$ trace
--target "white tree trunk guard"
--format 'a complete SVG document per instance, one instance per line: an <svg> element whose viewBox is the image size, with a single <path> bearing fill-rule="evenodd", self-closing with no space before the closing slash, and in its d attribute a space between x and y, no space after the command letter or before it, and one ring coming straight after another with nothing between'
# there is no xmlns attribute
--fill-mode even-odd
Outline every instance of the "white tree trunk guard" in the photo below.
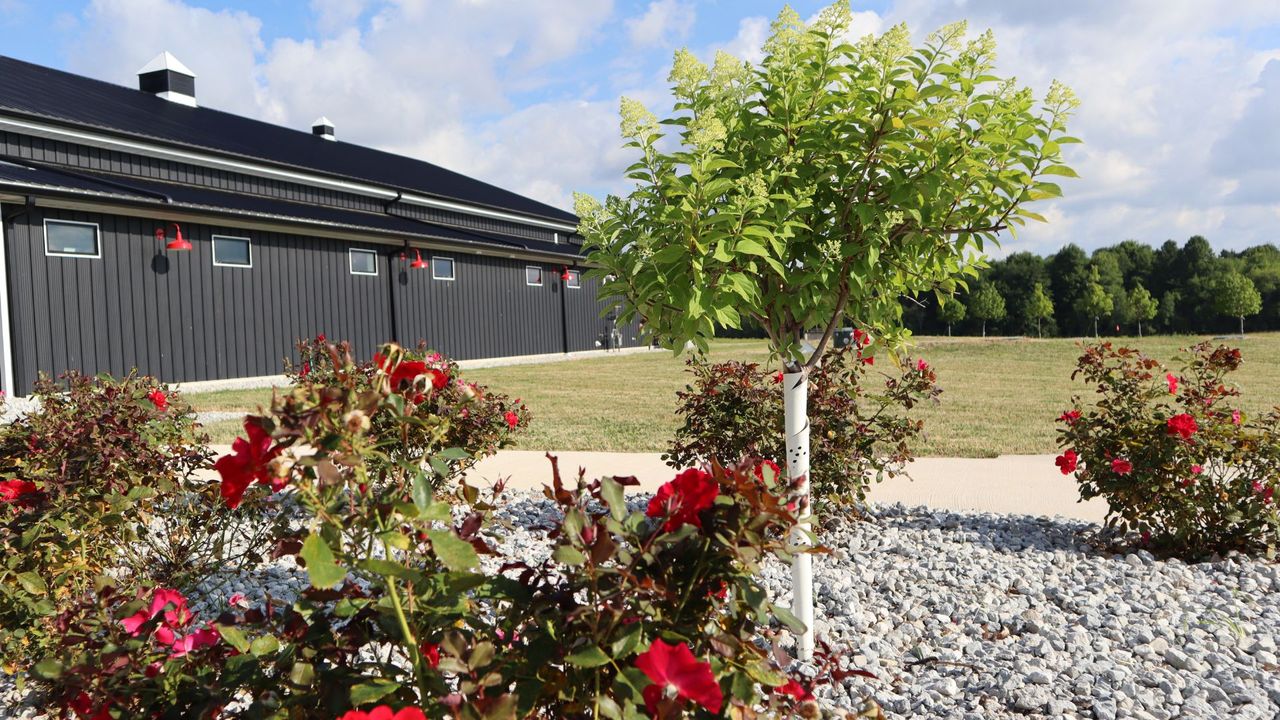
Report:
<svg viewBox="0 0 1280 720"><path fill-rule="evenodd" d="M800 478L798 515L802 528L808 529L811 512L809 482L809 440L810 430L807 412L808 373L801 371L783 375L784 396L784 425L786 437L787 471L789 478ZM798 657L806 661L812 659L814 648L814 627L812 555L807 553L795 555L792 570L793 597L792 612L805 626L805 631L798 639ZM809 545L809 539L801 528L793 531L793 542L797 545Z"/></svg>

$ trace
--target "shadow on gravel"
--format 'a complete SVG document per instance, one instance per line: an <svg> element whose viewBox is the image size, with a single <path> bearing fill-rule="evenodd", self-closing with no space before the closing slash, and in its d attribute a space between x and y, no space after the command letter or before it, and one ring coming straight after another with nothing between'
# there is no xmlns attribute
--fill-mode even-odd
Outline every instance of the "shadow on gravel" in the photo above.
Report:
<svg viewBox="0 0 1280 720"><path fill-rule="evenodd" d="M880 507L874 515L874 523L919 532L938 532L941 542L956 542L1004 553L1020 553L1028 551L1076 553L1090 555L1110 555L1099 549L1098 540L1104 530L1096 524L1070 519L988 513L963 513L935 510L924 507L910 508L898 505Z"/></svg>

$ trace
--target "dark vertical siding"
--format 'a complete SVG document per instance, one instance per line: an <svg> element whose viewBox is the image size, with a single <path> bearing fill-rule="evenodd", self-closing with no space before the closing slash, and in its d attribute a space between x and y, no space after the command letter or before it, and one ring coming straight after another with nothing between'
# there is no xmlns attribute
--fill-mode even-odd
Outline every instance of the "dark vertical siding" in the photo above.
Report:
<svg viewBox="0 0 1280 720"><path fill-rule="evenodd" d="M184 235L194 244L192 252L168 252L152 233L161 223L143 219L36 208L6 227L16 385L18 393L28 393L39 370L56 374L68 369L125 374L134 369L174 382L277 374L296 339L321 333L350 340L363 355L391 336L386 277L350 275L347 254L349 247L380 248L374 245L203 225L182 225ZM45 256L43 222L46 218L98 223L101 259ZM212 235L248 236L252 244L252 268L213 267Z"/></svg>
<svg viewBox="0 0 1280 720"><path fill-rule="evenodd" d="M396 272L395 289L401 343L411 346L422 340L431 348L457 359L467 359L562 352L563 346L559 280L553 265L520 260L431 251L435 255L451 256L455 261L455 281L434 280L430 269L411 270L408 261L393 259L391 263ZM525 278L525 265L536 265L543 268L543 286L527 286Z"/></svg>

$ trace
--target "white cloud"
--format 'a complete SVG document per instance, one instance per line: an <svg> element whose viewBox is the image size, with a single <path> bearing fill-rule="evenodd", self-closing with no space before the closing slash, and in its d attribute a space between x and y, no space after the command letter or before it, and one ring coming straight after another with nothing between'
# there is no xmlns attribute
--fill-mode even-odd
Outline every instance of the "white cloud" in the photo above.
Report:
<svg viewBox="0 0 1280 720"><path fill-rule="evenodd" d="M642 47L657 46L665 47L683 40L692 28L696 18L696 12L691 4L677 0L652 0L643 14L626 21L629 38L634 45Z"/></svg>

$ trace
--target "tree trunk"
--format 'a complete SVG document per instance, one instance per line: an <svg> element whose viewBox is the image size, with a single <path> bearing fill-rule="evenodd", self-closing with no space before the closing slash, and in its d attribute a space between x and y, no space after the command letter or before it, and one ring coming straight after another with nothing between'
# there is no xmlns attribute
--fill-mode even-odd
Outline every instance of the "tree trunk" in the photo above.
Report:
<svg viewBox="0 0 1280 720"><path fill-rule="evenodd" d="M951 322L947 324L948 333L948 337L952 337L952 327Z"/></svg>
<svg viewBox="0 0 1280 720"><path fill-rule="evenodd" d="M1137 325L1139 336L1141 339L1143 336L1142 328L1141 321L1142 320L1137 320Z"/></svg>
<svg viewBox="0 0 1280 720"><path fill-rule="evenodd" d="M1099 318L1095 317L1095 323L1094 321L1095 329L1095 339L1099 339L1098 323L1098 319Z"/></svg>
<svg viewBox="0 0 1280 720"><path fill-rule="evenodd" d="M1244 316L1242 315L1239 319L1240 335L1242 339L1244 336Z"/></svg>
<svg viewBox="0 0 1280 720"><path fill-rule="evenodd" d="M982 323L982 336L985 340L986 336L986 331L985 327L986 323L985 318Z"/></svg>
<svg viewBox="0 0 1280 720"><path fill-rule="evenodd" d="M792 540L796 546L810 545L808 533L811 514L809 488L809 443L810 429L807 411L807 394L808 388L807 371L803 368L798 372L784 373L784 422L787 456L786 460L787 476L795 482L799 491L798 518L800 525L793 533ZM807 628L798 639L798 658L803 661L812 660L814 650L814 623L812 555L802 552L795 555L792 568L793 604L792 613Z"/></svg>
<svg viewBox="0 0 1280 720"><path fill-rule="evenodd" d="M1042 339L1041 320L1040 318L1037 318L1037 332L1038 338Z"/></svg>

